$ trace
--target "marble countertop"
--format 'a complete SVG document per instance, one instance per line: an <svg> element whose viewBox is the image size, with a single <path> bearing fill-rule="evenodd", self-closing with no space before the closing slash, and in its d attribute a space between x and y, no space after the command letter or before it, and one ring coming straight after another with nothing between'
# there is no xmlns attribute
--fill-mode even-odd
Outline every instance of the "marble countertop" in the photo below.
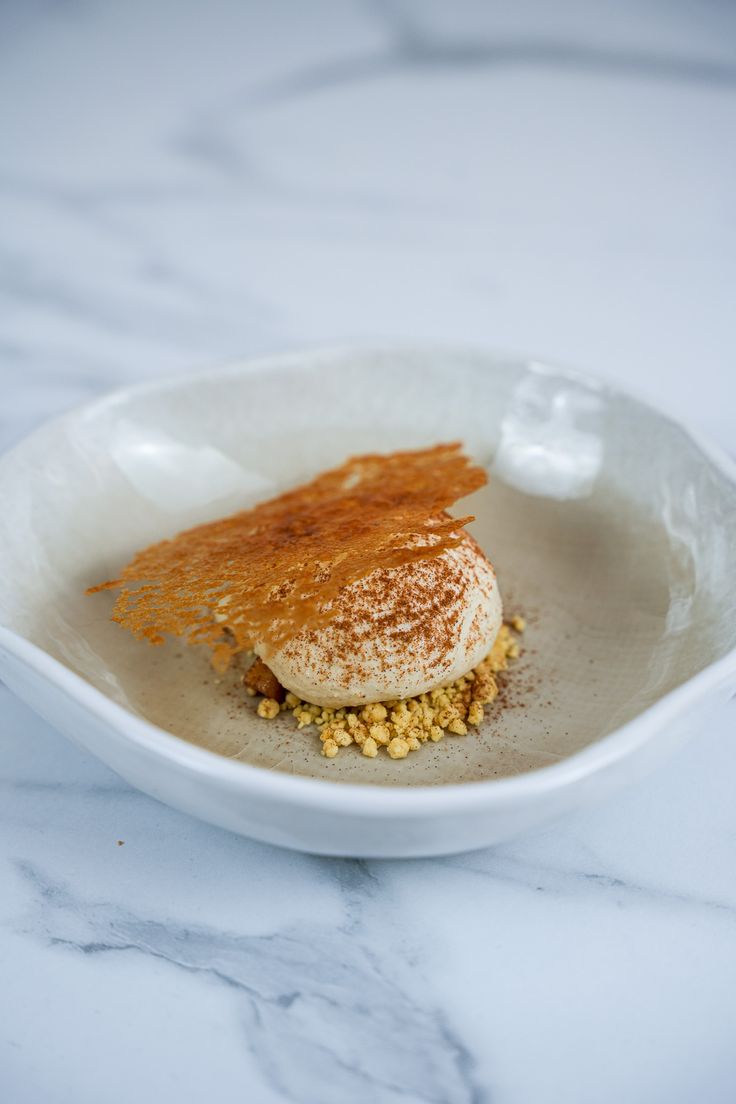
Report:
<svg viewBox="0 0 736 1104"><path fill-rule="evenodd" d="M736 8L713 0L492 5L478 2L146 3L37 2L2 6L0 28L0 449L52 414L117 385L198 368L210 361L324 341L384 337L461 341L527 351L588 368L653 397L729 448L735 439L736 255ZM278 851L200 824L141 795L65 741L0 685L0 1098L12 1104L145 1104L149 1101L323 1104L569 1104L729 1102L736 1098L736 836L734 702L665 769L604 804L494 850L442 860L386 863L325 860Z"/></svg>

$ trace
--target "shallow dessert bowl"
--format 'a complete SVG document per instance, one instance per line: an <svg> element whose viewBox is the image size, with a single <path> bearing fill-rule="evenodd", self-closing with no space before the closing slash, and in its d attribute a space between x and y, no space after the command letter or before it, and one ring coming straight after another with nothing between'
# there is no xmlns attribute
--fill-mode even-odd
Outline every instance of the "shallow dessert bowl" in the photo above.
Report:
<svg viewBox="0 0 736 1104"><path fill-rule="evenodd" d="M736 475L731 461L655 409L592 379L550 366L482 352L386 346L313 350L240 364L113 394L47 424L0 459L0 678L43 717L138 788L179 809L244 835L314 853L371 857L404 857L448 853L489 845L606 794L643 774L692 734L736 686ZM138 547L254 503L360 452L411 448L461 439L472 457L489 469L489 486L457 506L478 515L472 530L496 566L507 611L528 617L522 658L508 676L504 705L492 710L478 731L428 744L405 760L366 759L352 746L331 761L321 757L315 728L297 729L289 713L272 722L259 718L239 685L238 669L218 680L201 650L173 641L154 649L110 621L112 595L84 596L86 586L114 576Z"/></svg>

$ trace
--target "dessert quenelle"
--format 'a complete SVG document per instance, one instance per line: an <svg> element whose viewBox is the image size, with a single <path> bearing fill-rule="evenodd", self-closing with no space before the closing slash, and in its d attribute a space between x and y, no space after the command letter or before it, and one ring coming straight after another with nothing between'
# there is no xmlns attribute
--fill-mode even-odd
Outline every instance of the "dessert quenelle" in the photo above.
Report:
<svg viewBox="0 0 736 1104"><path fill-rule="evenodd" d="M377 569L353 583L346 585L333 601L333 617L320 631L306 626L278 649L255 647L281 685L308 702L333 707L364 704L411 697L457 680L477 665L489 652L502 623L501 599L493 568L473 539L466 535L460 544L431 559L411 562L399 567Z"/></svg>
<svg viewBox="0 0 736 1104"><path fill-rule="evenodd" d="M116 579L89 590L118 589L112 618L138 637L159 645L170 635L210 648L213 666L222 671L241 655L257 656L243 679L250 695L261 694L258 715L270 719L290 709L300 728L313 723L321 729L322 753L332 758L340 748L355 744L370 758L383 746L396 759L448 730L460 735L483 717L483 706L493 699L493 675L518 648L502 618L502 603L493 566L464 527L473 517L451 518L446 509L487 482L484 470L468 460L457 443L419 450L355 457L299 487L246 511L194 528L139 552Z"/></svg>

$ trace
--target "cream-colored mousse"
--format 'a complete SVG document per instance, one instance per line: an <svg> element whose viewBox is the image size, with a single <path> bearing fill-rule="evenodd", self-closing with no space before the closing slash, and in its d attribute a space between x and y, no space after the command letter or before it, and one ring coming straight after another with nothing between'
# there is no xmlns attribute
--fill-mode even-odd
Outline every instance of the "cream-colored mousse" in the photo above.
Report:
<svg viewBox="0 0 736 1104"><path fill-rule="evenodd" d="M255 648L282 685L305 701L324 706L357 705L411 697L453 682L473 669L490 651L502 622L502 604L494 570L476 542L467 535L460 545L434 558L394 568L380 568L345 588L337 598L337 615L321 630L304 629L277 651Z"/></svg>

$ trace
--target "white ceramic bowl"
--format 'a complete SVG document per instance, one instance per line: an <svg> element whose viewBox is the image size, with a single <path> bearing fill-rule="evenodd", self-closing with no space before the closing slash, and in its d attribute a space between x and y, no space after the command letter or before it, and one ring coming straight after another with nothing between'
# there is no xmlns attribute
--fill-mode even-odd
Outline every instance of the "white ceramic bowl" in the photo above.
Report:
<svg viewBox="0 0 736 1104"><path fill-rule="evenodd" d="M701 724L704 711L728 696L736 682L736 480L732 463L654 409L592 380L547 366L469 351L385 347L310 351L233 366L115 394L49 423L0 459L0 674L10 687L55 726L145 792L217 825L281 845L330 855L413 857L486 846L606 793L643 773ZM265 497L357 452L403 448L456 439L490 469L491 483L469 503L479 517L474 531L497 567L506 607L529 616L525 655L510 679L510 707L494 712L478 733L430 744L404 761L367 760L350 747L333 760L322 759L312 730L296 731L289 716L263 722L241 695L234 672L217 684L203 654L174 642L158 649L139 643L109 620L111 595L84 596L84 587L113 576L139 546Z"/></svg>

